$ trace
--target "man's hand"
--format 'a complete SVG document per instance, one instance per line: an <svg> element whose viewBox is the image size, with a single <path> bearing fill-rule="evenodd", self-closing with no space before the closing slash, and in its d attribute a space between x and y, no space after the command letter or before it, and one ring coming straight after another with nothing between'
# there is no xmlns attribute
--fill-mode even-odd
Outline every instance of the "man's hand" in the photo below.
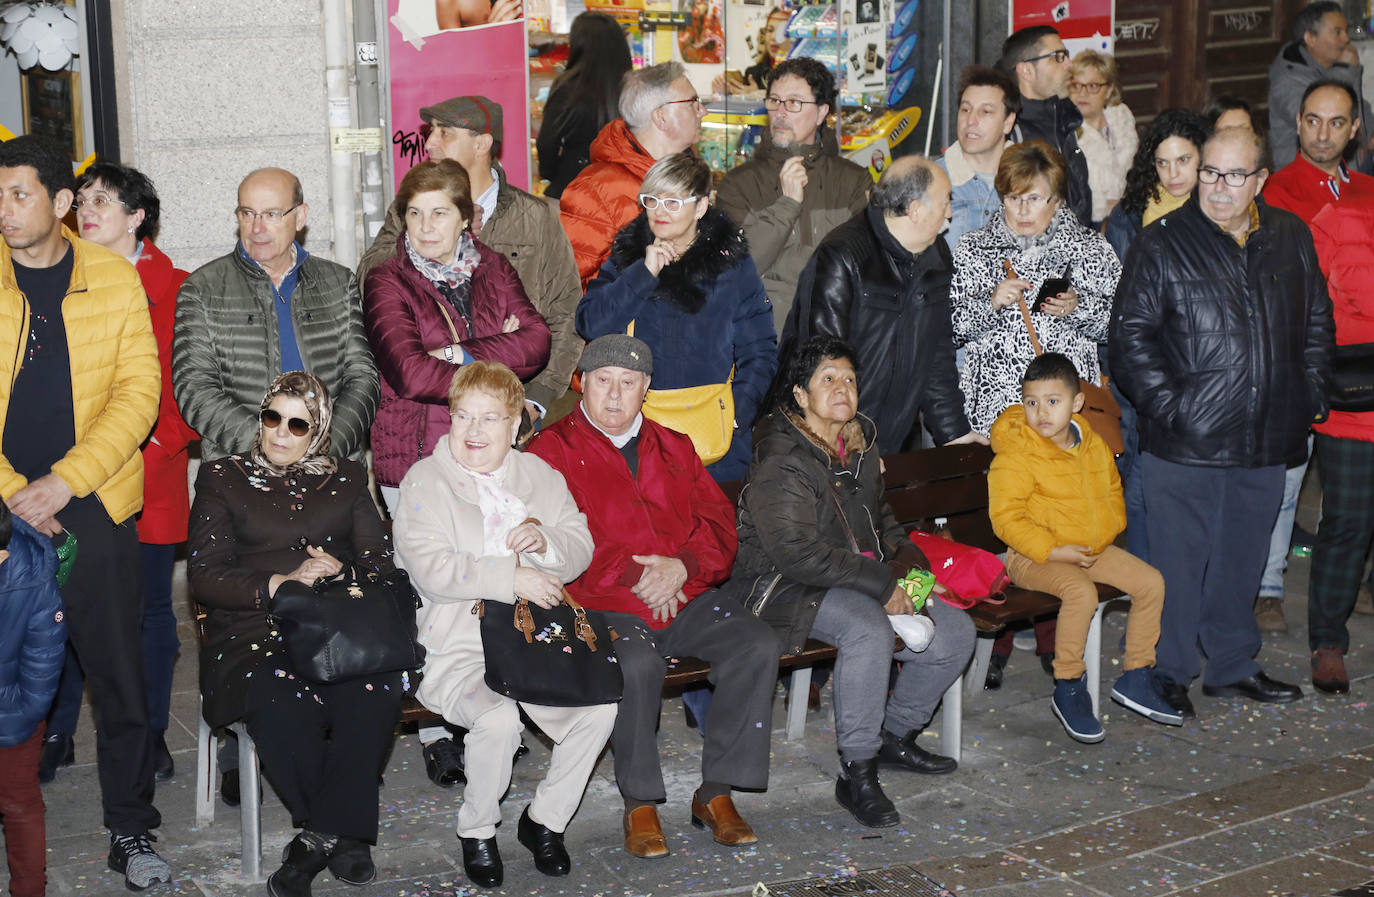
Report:
<svg viewBox="0 0 1374 897"><path fill-rule="evenodd" d="M541 419L542 413L538 405L531 401L526 400L524 406L532 423L537 422Z"/></svg>
<svg viewBox="0 0 1374 897"><path fill-rule="evenodd" d="M970 444L979 444L985 446L990 444L988 438L983 436L975 431L972 430L965 434L944 444L945 445Z"/></svg>
<svg viewBox="0 0 1374 897"><path fill-rule="evenodd" d="M657 555L634 555L631 559L645 567L638 582L631 590L639 599L652 608L656 608L675 598L687 580L687 572L684 563L676 558Z"/></svg>
<svg viewBox="0 0 1374 897"><path fill-rule="evenodd" d="M7 503L11 511L36 529L51 535L62 528L51 519L72 499L72 492L65 482L54 474L50 473L30 482L10 498Z"/></svg>
<svg viewBox="0 0 1374 897"><path fill-rule="evenodd" d="M808 176L802 156L794 156L787 159L780 170L779 181L783 195L794 200L799 203L803 201L804 189L808 182Z"/></svg>
<svg viewBox="0 0 1374 897"><path fill-rule="evenodd" d="M656 621L668 623L689 600L680 589L676 594L669 598L669 600L658 606L653 608L652 618Z"/></svg>
<svg viewBox="0 0 1374 897"><path fill-rule="evenodd" d="M1101 554L1091 554L1088 546L1076 545L1065 545L1055 547L1050 553L1047 560L1053 562L1072 564L1085 568L1091 567L1099 558Z"/></svg>

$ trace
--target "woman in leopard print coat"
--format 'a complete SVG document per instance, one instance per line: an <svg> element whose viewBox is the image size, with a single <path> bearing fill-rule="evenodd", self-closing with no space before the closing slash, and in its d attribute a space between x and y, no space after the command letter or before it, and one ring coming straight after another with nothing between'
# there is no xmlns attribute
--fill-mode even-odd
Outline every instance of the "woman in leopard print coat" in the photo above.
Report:
<svg viewBox="0 0 1374 897"><path fill-rule="evenodd" d="M1121 263L1103 236L1082 226L1064 203L1066 171L1062 156L1043 141L1030 141L1005 149L994 184L1003 202L1003 212L982 228L963 235L954 253L954 274L951 288L952 320L956 342L967 346L960 383L971 428L986 436L1001 410L1021 400L1021 377L1035 354L1015 297L1021 291L1031 305L1046 278L1067 276L1070 289L1046 300L1041 310L1030 315L1044 352L1060 352L1072 360L1082 378L1097 383L1100 374L1097 343L1105 339L1112 301L1121 271ZM1004 262L1009 262L1016 276L1005 274Z"/></svg>

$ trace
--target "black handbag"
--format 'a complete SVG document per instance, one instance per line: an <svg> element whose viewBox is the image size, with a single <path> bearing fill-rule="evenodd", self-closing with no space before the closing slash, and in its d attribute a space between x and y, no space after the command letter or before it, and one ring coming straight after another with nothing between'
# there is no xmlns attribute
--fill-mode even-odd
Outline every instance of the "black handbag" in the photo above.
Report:
<svg viewBox="0 0 1374 897"><path fill-rule="evenodd" d="M1336 347L1329 374L1328 395L1331 410L1350 412L1363 412L1374 411L1374 343L1361 343Z"/></svg>
<svg viewBox="0 0 1374 897"><path fill-rule="evenodd" d="M269 603L268 611L282 637L293 674L308 681L325 684L381 673L418 670L424 663L425 650L417 641L416 611L420 603L405 570L396 569L383 576L373 573L360 577L355 570L318 580L312 587L292 580L281 584Z"/></svg>
<svg viewBox="0 0 1374 897"><path fill-rule="evenodd" d="M587 611L563 589L563 604L547 610L522 598L511 604L479 601L471 611L478 615L485 659L485 682L493 691L519 701L548 706L583 706L619 702L623 692L623 678L612 644L615 635L602 615Z"/></svg>

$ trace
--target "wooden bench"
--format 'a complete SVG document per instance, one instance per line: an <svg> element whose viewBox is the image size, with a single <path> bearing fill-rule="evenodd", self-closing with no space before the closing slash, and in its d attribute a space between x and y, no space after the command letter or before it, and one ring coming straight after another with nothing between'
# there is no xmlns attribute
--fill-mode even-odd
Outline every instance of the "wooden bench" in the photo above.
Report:
<svg viewBox="0 0 1374 897"><path fill-rule="evenodd" d="M987 472L993 457L992 449L978 445L957 445L899 454L885 458L885 496L898 520L909 529L933 530L935 518L944 518L956 541L1000 554L1007 548L996 536L988 516ZM1012 587L1003 605L978 604L968 612L982 636L995 635L1013 623L1034 621L1057 615L1061 601L1054 595ZM1084 653L1088 687L1095 713L1099 710L1102 611L1106 602L1124 596L1114 587L1098 585L1099 604L1090 626ZM981 690L991 655L993 638L979 637L973 662L964 676L964 692L970 697Z"/></svg>

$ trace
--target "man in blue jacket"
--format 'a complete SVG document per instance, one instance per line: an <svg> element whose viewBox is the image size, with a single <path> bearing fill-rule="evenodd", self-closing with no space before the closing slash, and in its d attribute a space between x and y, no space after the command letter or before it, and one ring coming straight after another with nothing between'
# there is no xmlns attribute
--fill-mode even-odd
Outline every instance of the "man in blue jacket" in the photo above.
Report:
<svg viewBox="0 0 1374 897"><path fill-rule="evenodd" d="M56 691L65 656L66 631L63 608L55 576L57 560L50 542L0 504L0 807L9 862L10 894L20 897L45 894L45 809L36 773L48 710Z"/></svg>

